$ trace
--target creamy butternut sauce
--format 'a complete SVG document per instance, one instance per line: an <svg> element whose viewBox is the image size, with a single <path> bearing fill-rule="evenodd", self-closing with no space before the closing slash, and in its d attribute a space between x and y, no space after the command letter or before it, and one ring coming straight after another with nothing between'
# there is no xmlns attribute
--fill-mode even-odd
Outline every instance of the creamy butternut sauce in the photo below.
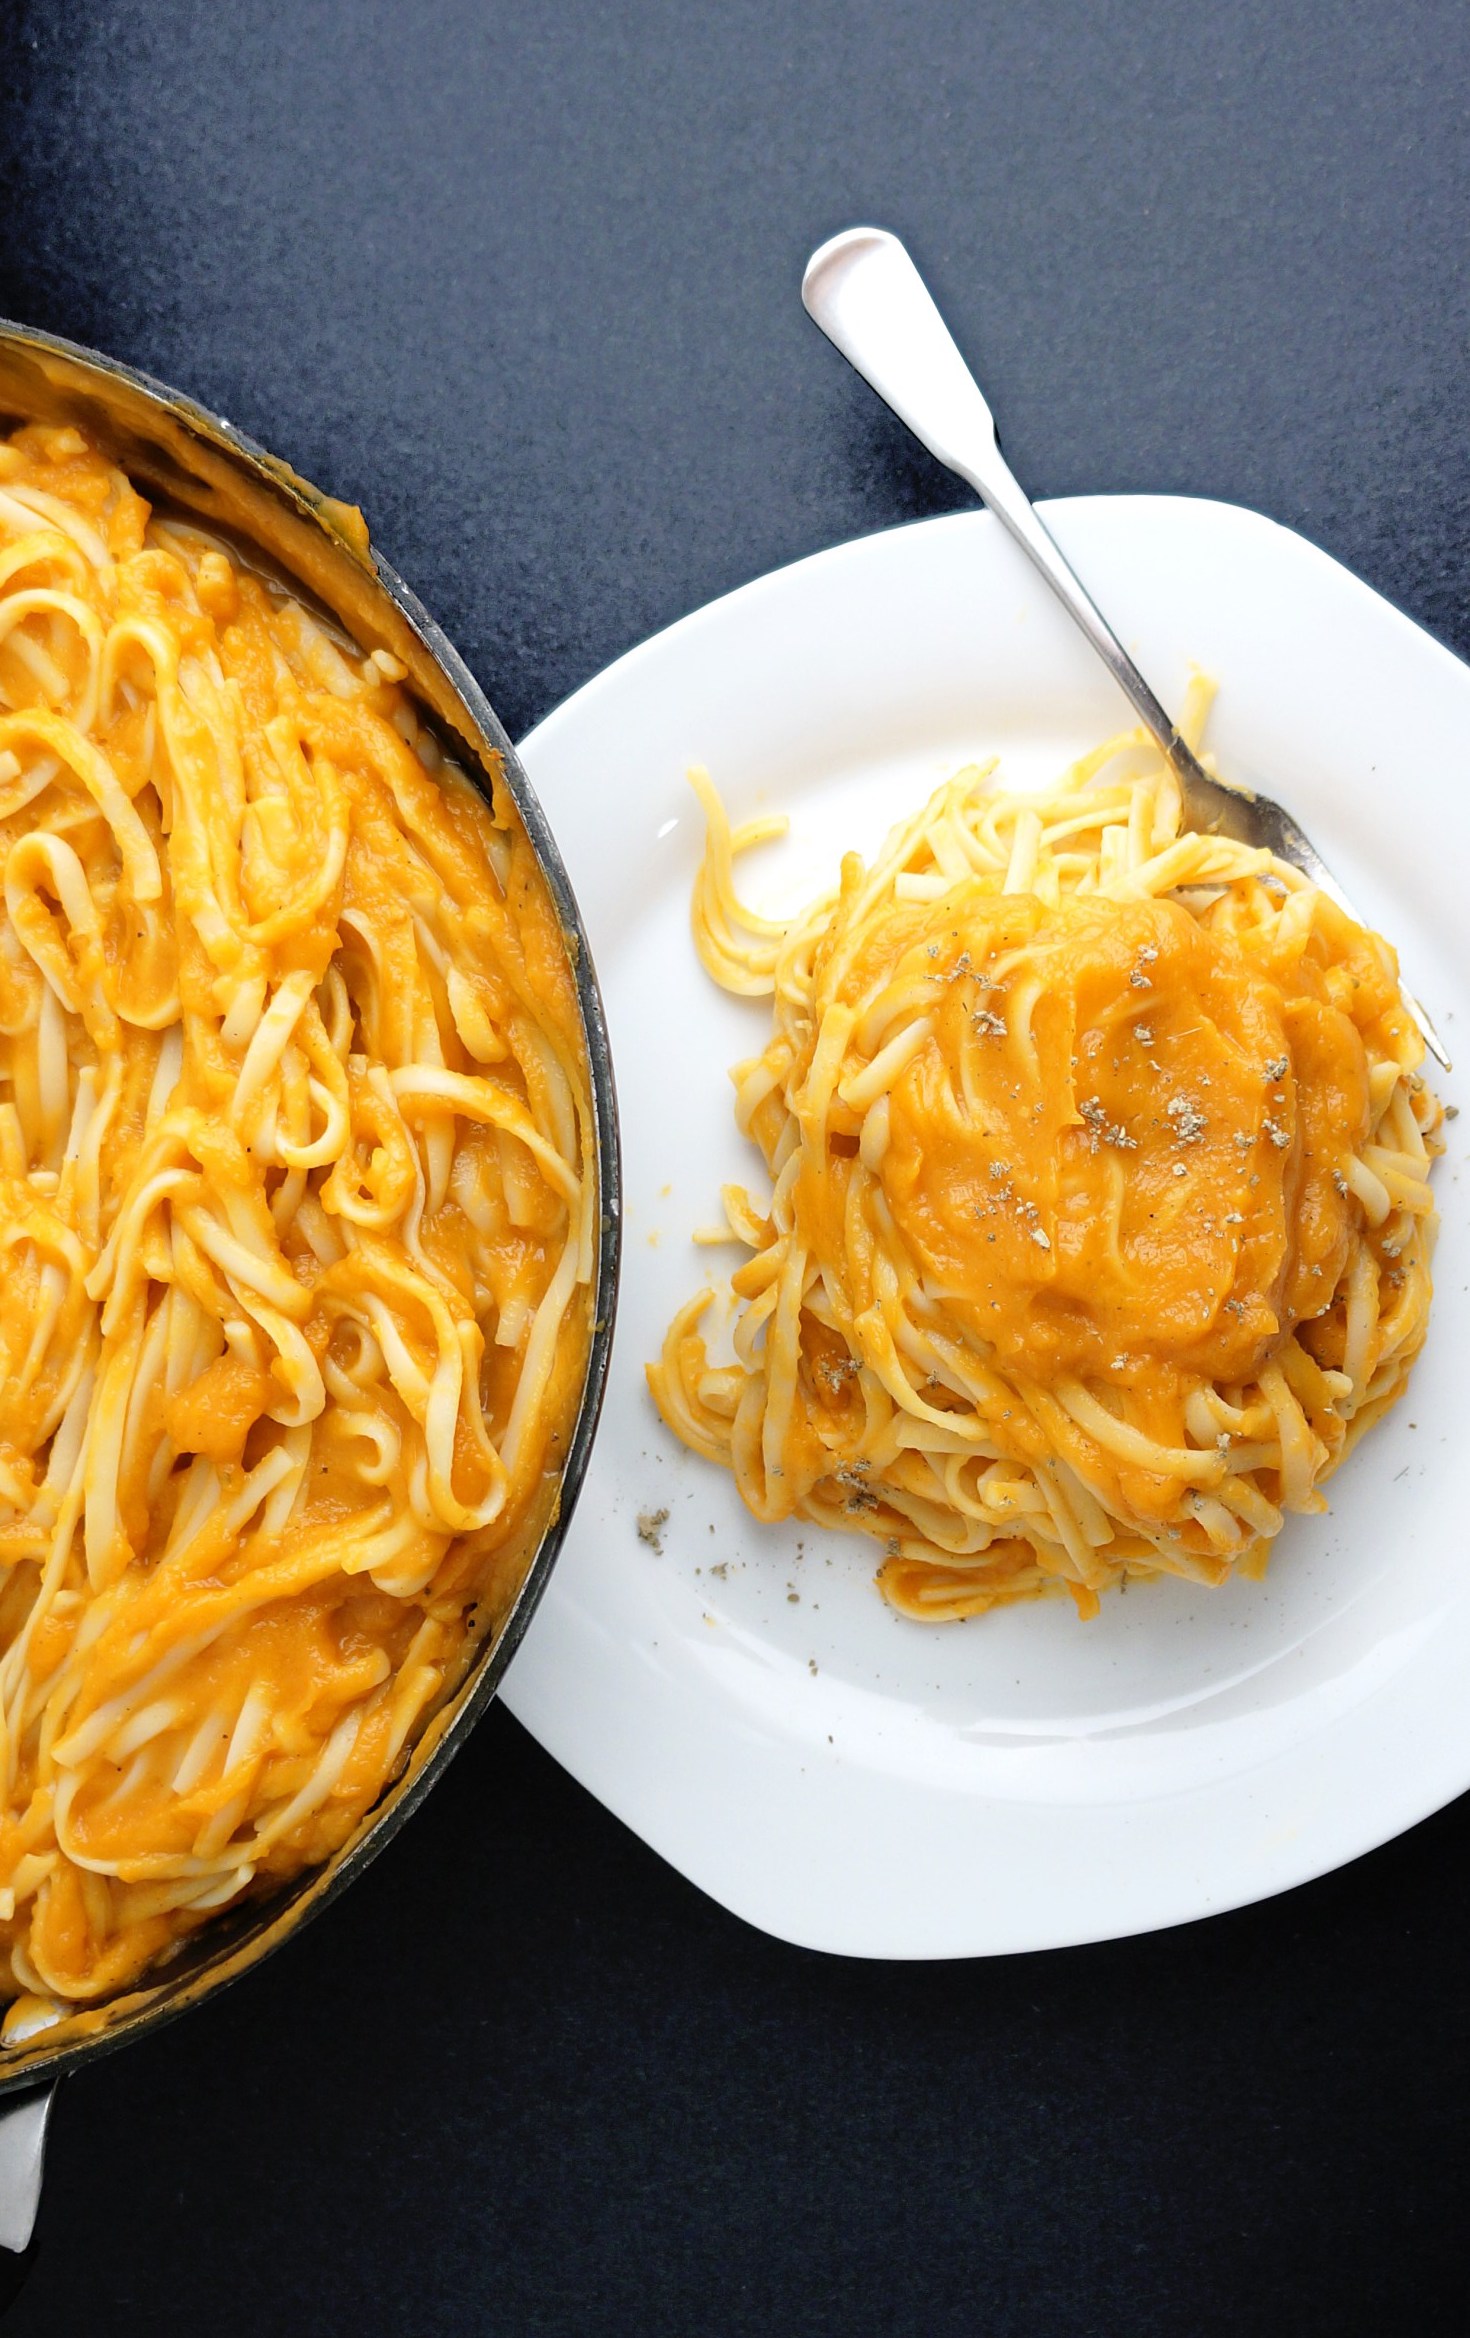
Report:
<svg viewBox="0 0 1470 2338"><path fill-rule="evenodd" d="M881 1588L906 1613L946 1619L1065 1584L1085 1613L1124 1574L1177 1573L1211 1584L1259 1567L1287 1509L1321 1506L1316 1488L1356 1432L1398 1394L1425 1329L1434 1220L1427 1175L1440 1121L1389 948L1270 855L1183 831L1173 776L1130 740L1109 743L1044 797L1006 796L984 774L964 773L892 837L872 870L850 858L838 891L786 926L756 919L734 895L733 856L772 824L730 833L717 797L700 777L711 835L695 901L695 938L708 969L729 989L775 994L770 1043L736 1073L738 1119L766 1156L771 1197L728 1196L731 1225L753 1254L734 1274L735 1361L714 1362L699 1328L708 1293L680 1313L649 1383L666 1419L690 1444L729 1465L756 1514L854 1526L884 1543Z"/></svg>
<svg viewBox="0 0 1470 2338"><path fill-rule="evenodd" d="M372 1807L478 1633L504 1614L551 1508L584 1368L596 1209L591 1116L574 984L558 920L512 807L489 807L444 760L385 652L369 657L199 529L162 518L76 431L30 428L0 446L0 1495L0 1981L21 1997L8 2034L125 1984L214 1909L331 1853Z"/></svg>

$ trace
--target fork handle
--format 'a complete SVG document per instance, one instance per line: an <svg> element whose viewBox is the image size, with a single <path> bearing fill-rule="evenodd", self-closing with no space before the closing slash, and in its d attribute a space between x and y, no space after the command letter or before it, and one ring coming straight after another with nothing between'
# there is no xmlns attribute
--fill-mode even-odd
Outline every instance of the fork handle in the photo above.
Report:
<svg viewBox="0 0 1470 2338"><path fill-rule="evenodd" d="M1000 452L993 416L905 246L887 231L862 226L845 231L818 248L803 274L802 297L806 310L843 355L939 461L969 483L1028 557L1100 656L1163 753L1185 779L1200 772L1194 755L1041 521Z"/></svg>

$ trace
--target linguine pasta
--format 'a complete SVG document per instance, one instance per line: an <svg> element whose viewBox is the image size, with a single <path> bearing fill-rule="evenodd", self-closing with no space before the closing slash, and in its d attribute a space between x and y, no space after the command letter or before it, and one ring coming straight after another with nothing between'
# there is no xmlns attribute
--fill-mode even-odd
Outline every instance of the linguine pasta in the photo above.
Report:
<svg viewBox="0 0 1470 2338"><path fill-rule="evenodd" d="M17 1994L6 2037L126 1983L210 1912L329 1855L368 1812L481 1634L503 1618L551 1514L585 1364L598 1202L580 1019L563 933L514 809L487 806L419 724L393 658L356 647L200 528L161 518L76 431L27 427L0 448L0 1853L0 1981Z"/></svg>
<svg viewBox="0 0 1470 2338"><path fill-rule="evenodd" d="M737 1122L765 1156L770 1193L726 1189L728 1224L750 1255L732 1276L733 1360L713 1361L700 1328L713 1294L701 1292L677 1316L648 1382L666 1421L691 1448L728 1466L754 1515L855 1528L879 1542L883 1594L912 1618L953 1619L1064 1586L1087 1616L1107 1587L1165 1573L1210 1585L1260 1570L1286 1511L1322 1510L1321 1482L1401 1391L1426 1329L1435 1220L1428 1178L1442 1110L1419 1076L1424 1046L1400 995L1393 951L1270 853L1183 829L1177 782L1140 733L1101 746L1043 795L1006 794L986 770L964 770L892 834L871 868L848 856L838 889L789 922L761 920L736 898L734 857L784 825L765 819L733 832L705 774L692 774L709 826L692 919L701 960L723 988L775 1001L769 1044L734 1072ZM1210 693L1195 684L1185 725L1197 741Z"/></svg>

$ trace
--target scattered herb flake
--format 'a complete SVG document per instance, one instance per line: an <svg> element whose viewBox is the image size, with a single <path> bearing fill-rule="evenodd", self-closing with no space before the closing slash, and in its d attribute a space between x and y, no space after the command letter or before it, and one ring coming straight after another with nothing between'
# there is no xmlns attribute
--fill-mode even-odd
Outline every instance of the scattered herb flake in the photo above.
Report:
<svg viewBox="0 0 1470 2338"><path fill-rule="evenodd" d="M1189 1144L1197 1142L1203 1137L1208 1125L1206 1117L1192 1099L1185 1095L1174 1095L1166 1107L1167 1115L1174 1125L1174 1134L1180 1143Z"/></svg>

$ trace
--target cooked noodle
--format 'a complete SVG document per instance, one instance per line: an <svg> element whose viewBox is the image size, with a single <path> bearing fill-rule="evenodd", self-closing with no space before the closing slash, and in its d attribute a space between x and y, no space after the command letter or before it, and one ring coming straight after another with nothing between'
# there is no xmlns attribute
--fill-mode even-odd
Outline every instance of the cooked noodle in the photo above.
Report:
<svg viewBox="0 0 1470 2338"><path fill-rule="evenodd" d="M838 888L789 922L760 920L736 898L734 858L781 826L766 819L733 832L707 776L692 774L709 826L692 919L702 963L725 989L775 998L770 1043L734 1073L738 1126L760 1146L773 1184L767 1197L726 1189L729 1226L752 1254L732 1277L734 1360L712 1361L700 1328L714 1294L701 1292L676 1317L648 1381L666 1421L691 1448L729 1467L754 1515L859 1529L883 1546L879 1583L891 1604L919 1620L955 1619L1065 1585L1083 1615L1125 1578L1171 1574L1212 1586L1261 1568L1286 1510L1322 1510L1319 1484L1400 1393L1425 1334L1435 1220L1428 1176L1442 1110L1418 1074L1424 1046L1400 995L1393 951L1270 853L1182 829L1178 784L1141 733L1107 742L1043 795L1002 793L987 770L966 769L892 834L870 870L849 855ZM1197 742L1210 693L1195 685L1186 724Z"/></svg>
<svg viewBox="0 0 1470 2338"><path fill-rule="evenodd" d="M0 1978L23 1995L5 2034L22 2035L56 2003L114 1992L211 1911L330 1854L368 1811L482 1631L503 1616L551 1510L584 1364L597 1206L590 1111L575 990L561 929L514 811L488 808L420 726L393 658L359 649L197 527L161 519L75 431L26 428L0 449L0 1513Z"/></svg>

